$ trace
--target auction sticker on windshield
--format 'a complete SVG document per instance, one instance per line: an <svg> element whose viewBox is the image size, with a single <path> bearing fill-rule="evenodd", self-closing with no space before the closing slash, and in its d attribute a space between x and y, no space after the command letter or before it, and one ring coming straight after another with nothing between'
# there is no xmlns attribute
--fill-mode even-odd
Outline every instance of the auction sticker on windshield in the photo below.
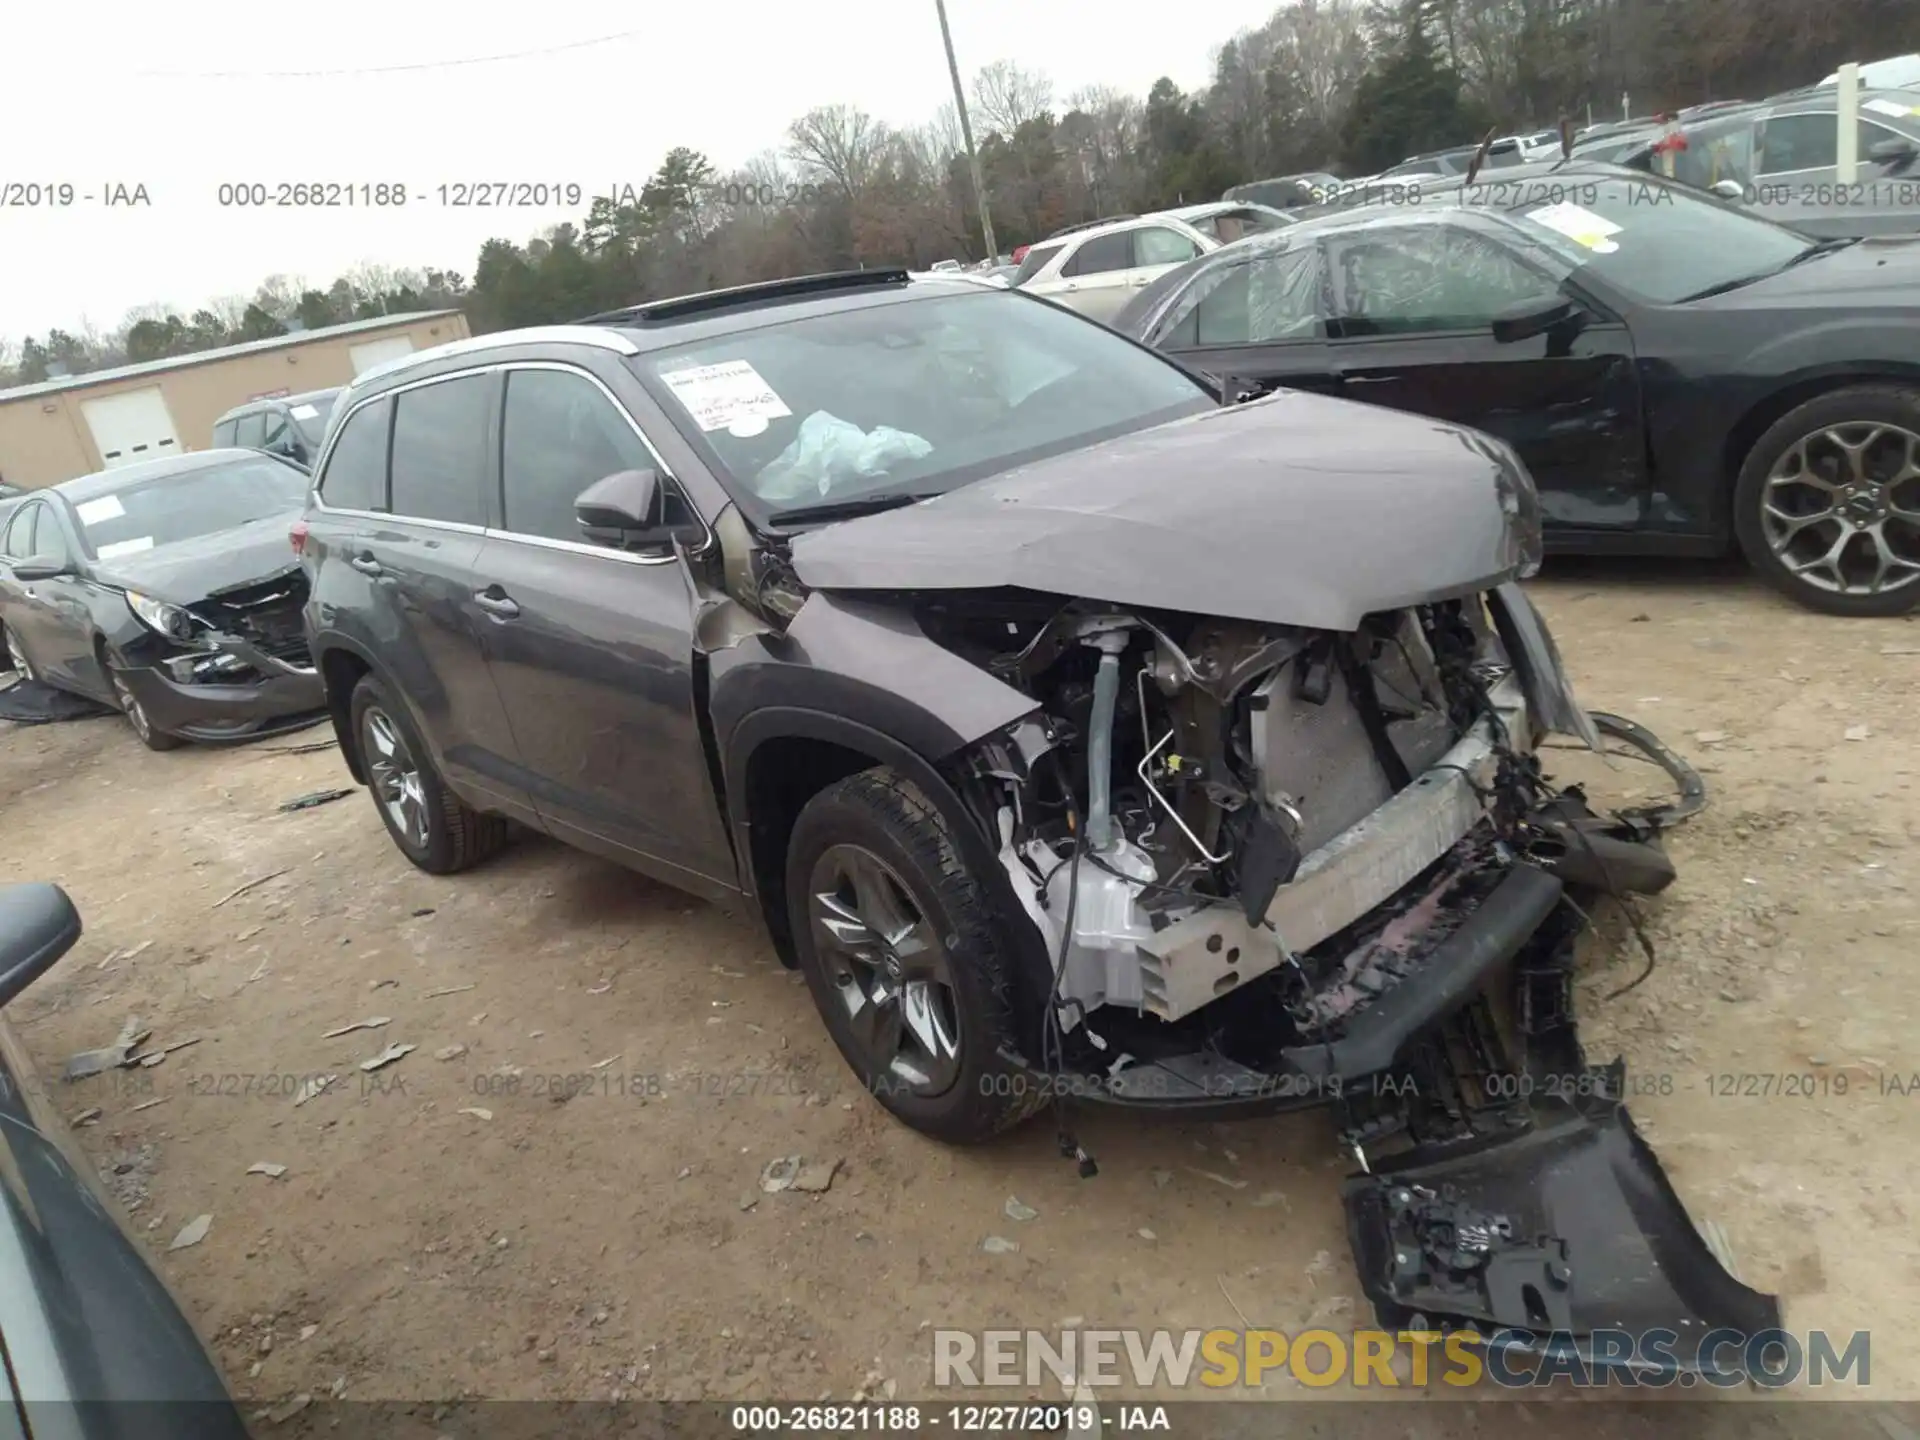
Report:
<svg viewBox="0 0 1920 1440"><path fill-rule="evenodd" d="M662 373L661 377L704 432L725 429L744 437L762 432L769 420L792 416L792 412L748 361L738 360Z"/></svg>
<svg viewBox="0 0 1920 1440"><path fill-rule="evenodd" d="M317 417L318 411L313 405L303 404L291 408L290 415L297 420L309 420Z"/></svg>
<svg viewBox="0 0 1920 1440"><path fill-rule="evenodd" d="M76 514L83 525L89 526L124 516L125 510L119 498L112 494L77 504Z"/></svg>
<svg viewBox="0 0 1920 1440"><path fill-rule="evenodd" d="M1912 115L1920 115L1920 108L1906 105L1876 97L1862 102L1861 108L1879 113L1897 117L1904 117Z"/></svg>
<svg viewBox="0 0 1920 1440"><path fill-rule="evenodd" d="M1578 244L1599 254L1614 254L1620 246L1613 238L1624 228L1577 204L1562 202L1528 212L1526 218L1565 236Z"/></svg>

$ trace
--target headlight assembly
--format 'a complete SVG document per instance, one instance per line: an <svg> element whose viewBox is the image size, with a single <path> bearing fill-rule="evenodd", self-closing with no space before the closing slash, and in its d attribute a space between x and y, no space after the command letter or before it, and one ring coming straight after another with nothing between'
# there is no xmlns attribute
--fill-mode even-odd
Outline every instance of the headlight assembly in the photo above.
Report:
<svg viewBox="0 0 1920 1440"><path fill-rule="evenodd" d="M169 639L181 643L189 643L195 640L202 626L190 613L181 607L130 590L124 593L130 610L148 628Z"/></svg>

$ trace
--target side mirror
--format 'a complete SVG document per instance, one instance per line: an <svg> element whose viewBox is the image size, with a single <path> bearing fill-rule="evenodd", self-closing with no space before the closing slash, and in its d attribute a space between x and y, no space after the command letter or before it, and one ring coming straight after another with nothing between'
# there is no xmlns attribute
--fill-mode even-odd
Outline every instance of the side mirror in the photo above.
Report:
<svg viewBox="0 0 1920 1440"><path fill-rule="evenodd" d="M617 472L594 483L576 499L574 512L588 542L624 549L665 546L681 529L666 521L667 494L657 471L650 468Z"/></svg>
<svg viewBox="0 0 1920 1440"><path fill-rule="evenodd" d="M1513 343L1542 335L1572 320L1578 312L1573 302L1562 297L1555 296L1524 302L1495 317L1492 323L1493 337L1497 343Z"/></svg>
<svg viewBox="0 0 1920 1440"><path fill-rule="evenodd" d="M1724 200L1735 202L1743 200L1745 193L1744 187L1737 181L1728 179L1715 182L1710 188L1710 193Z"/></svg>
<svg viewBox="0 0 1920 1440"><path fill-rule="evenodd" d="M73 567L68 561L51 555L29 557L13 567L13 577L22 584L49 580L73 573Z"/></svg>
<svg viewBox="0 0 1920 1440"><path fill-rule="evenodd" d="M1868 158L1874 163L1895 170L1904 169L1920 155L1920 148L1906 138L1894 137L1876 143L1869 147Z"/></svg>
<svg viewBox="0 0 1920 1440"><path fill-rule="evenodd" d="M58 885L40 882L0 886L0 1008L14 999L73 946L83 932L80 916L67 894Z"/></svg>

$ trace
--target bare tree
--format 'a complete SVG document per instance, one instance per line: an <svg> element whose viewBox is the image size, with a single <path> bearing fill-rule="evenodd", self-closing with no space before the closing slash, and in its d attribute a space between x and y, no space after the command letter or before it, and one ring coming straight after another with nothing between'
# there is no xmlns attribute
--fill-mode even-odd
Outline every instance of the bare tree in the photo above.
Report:
<svg viewBox="0 0 1920 1440"><path fill-rule="evenodd" d="M856 107L838 104L815 108L791 124L789 132L789 154L802 169L820 176L836 186L851 203L872 179L887 142L888 130L880 121Z"/></svg>
<svg viewBox="0 0 1920 1440"><path fill-rule="evenodd" d="M976 72L972 86L971 104L977 117L976 131L1011 137L1023 123L1049 113L1053 103L1053 88L1050 79L1041 72L1028 70L1011 61L999 59Z"/></svg>

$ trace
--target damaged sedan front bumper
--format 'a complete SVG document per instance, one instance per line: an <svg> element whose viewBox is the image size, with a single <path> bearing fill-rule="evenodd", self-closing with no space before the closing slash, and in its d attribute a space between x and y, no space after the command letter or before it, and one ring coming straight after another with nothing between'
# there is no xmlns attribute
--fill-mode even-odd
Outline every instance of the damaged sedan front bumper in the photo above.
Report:
<svg viewBox="0 0 1920 1440"><path fill-rule="evenodd" d="M247 740L305 727L327 717L324 683L315 670L293 668L241 641L189 657L206 665L204 680L175 678L171 664L125 668L120 673L155 729L201 743Z"/></svg>

